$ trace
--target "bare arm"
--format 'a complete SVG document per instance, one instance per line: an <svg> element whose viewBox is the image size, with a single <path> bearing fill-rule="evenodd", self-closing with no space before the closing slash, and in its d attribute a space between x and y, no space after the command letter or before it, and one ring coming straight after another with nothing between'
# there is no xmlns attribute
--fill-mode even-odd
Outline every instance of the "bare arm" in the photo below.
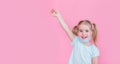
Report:
<svg viewBox="0 0 120 64"><path fill-rule="evenodd" d="M98 64L98 57L96 56L97 57L93 57L92 60L92 64Z"/></svg>
<svg viewBox="0 0 120 64"><path fill-rule="evenodd" d="M68 26L65 22L60 13L60 12L52 9L51 12L53 16L56 16L60 24L67 34L71 41L73 40L75 36L72 32Z"/></svg>

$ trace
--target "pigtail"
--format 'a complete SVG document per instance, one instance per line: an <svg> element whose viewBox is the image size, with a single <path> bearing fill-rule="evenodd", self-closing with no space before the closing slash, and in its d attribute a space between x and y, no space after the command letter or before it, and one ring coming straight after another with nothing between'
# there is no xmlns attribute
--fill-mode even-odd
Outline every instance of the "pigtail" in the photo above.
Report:
<svg viewBox="0 0 120 64"><path fill-rule="evenodd" d="M91 24L93 25L93 34L92 35L94 43L96 46L97 36L97 28L95 23Z"/></svg>
<svg viewBox="0 0 120 64"><path fill-rule="evenodd" d="M73 31L71 32L77 36L78 27L76 26L74 26L72 30Z"/></svg>

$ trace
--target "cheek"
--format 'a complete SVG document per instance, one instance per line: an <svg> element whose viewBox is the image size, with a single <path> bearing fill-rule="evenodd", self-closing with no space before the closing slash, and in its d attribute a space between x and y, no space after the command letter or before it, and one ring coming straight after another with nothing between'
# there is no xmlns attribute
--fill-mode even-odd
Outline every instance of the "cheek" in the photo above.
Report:
<svg viewBox="0 0 120 64"><path fill-rule="evenodd" d="M86 34L89 36L93 35L92 34L91 32Z"/></svg>
<svg viewBox="0 0 120 64"><path fill-rule="evenodd" d="M82 36L82 33L80 32L78 32L78 36Z"/></svg>
<svg viewBox="0 0 120 64"><path fill-rule="evenodd" d="M88 36L91 36L91 34L88 34Z"/></svg>

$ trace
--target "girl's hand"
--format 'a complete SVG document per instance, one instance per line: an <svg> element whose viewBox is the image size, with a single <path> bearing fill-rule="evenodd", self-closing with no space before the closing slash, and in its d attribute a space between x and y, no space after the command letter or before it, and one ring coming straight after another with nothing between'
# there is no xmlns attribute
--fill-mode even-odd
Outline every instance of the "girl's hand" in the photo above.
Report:
<svg viewBox="0 0 120 64"><path fill-rule="evenodd" d="M58 17L60 16L60 12L57 10L52 9L51 12L53 16Z"/></svg>

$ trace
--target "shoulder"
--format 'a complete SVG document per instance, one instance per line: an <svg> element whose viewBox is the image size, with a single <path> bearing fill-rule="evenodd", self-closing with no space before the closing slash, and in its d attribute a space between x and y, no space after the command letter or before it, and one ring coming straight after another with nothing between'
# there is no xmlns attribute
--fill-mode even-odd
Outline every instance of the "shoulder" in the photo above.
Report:
<svg viewBox="0 0 120 64"><path fill-rule="evenodd" d="M97 47L94 43L92 49L94 50L98 50L99 51L98 45Z"/></svg>
<svg viewBox="0 0 120 64"><path fill-rule="evenodd" d="M79 41L79 37L77 36L75 36L72 41L71 43L73 47L75 44L75 43Z"/></svg>
<svg viewBox="0 0 120 64"><path fill-rule="evenodd" d="M79 37L78 36L74 36L73 40L71 41L73 42L77 40L78 40Z"/></svg>

